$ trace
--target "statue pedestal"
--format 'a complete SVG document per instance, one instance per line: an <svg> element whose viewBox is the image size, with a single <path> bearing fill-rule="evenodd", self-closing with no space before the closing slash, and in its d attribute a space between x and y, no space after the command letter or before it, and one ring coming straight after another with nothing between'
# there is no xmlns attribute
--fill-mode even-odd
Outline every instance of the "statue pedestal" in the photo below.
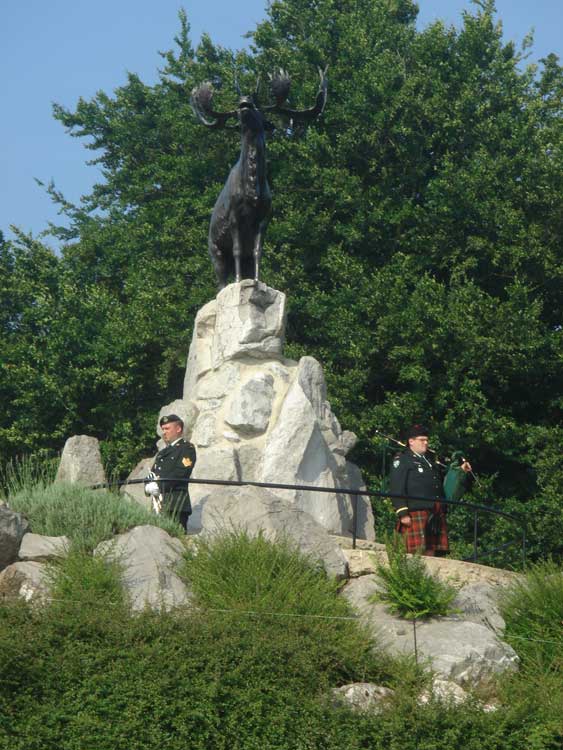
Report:
<svg viewBox="0 0 563 750"><path fill-rule="evenodd" d="M325 379L321 365L311 357L304 357L298 362L283 358L285 331L285 295L261 283L246 280L228 286L200 310L196 318L186 371L183 397L164 407L159 414L176 413L185 420L185 431L196 447L198 457L192 478L242 480L359 489L364 489L360 469L346 460L346 455L356 442L355 434L342 430L327 399ZM308 491L270 490L305 511L328 531L341 536L352 533L352 498L348 495ZM189 488L194 510L189 527L196 531L201 525L201 505L205 498L221 488L194 484ZM358 500L358 537L374 540L373 516L369 499L361 496Z"/></svg>

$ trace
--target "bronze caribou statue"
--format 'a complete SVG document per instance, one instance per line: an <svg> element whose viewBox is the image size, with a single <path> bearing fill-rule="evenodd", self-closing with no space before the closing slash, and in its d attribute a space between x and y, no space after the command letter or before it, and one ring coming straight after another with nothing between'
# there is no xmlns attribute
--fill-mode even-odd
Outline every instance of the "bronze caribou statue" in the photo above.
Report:
<svg viewBox="0 0 563 750"><path fill-rule="evenodd" d="M290 78L282 69L270 76L271 90L275 103L261 107L258 102L258 85L254 94L244 97L237 85L239 100L237 108L226 112L217 112L212 108L213 89L210 83L206 82L193 89L191 96L191 106L199 121L210 128L240 128L241 138L241 147L239 159L232 169L214 207L211 218L208 239L208 249L216 273L219 289L224 287L230 274L234 273L235 281L240 282L242 278L252 278L258 283L264 235L271 216L271 194L266 175L266 156L265 131L274 129L274 125L266 119L266 115L279 115L296 124L311 121L321 114L325 105L327 93L326 71L320 70L320 85L314 106L305 110L295 110L283 105L289 96ZM230 119L238 120L238 124L227 124Z"/></svg>

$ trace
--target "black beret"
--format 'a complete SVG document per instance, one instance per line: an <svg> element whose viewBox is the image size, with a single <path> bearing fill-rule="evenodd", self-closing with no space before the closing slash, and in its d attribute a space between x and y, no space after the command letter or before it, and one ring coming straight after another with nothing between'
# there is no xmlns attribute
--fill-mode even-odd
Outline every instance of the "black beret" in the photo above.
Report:
<svg viewBox="0 0 563 750"><path fill-rule="evenodd" d="M428 426L421 424L413 424L409 429L407 433L407 439L413 439L417 437L424 436L428 436L430 433Z"/></svg>
<svg viewBox="0 0 563 750"><path fill-rule="evenodd" d="M159 422L159 424L161 427L166 424L174 422L179 422L183 427L183 420L178 416L174 414L169 414L171 415L162 416Z"/></svg>

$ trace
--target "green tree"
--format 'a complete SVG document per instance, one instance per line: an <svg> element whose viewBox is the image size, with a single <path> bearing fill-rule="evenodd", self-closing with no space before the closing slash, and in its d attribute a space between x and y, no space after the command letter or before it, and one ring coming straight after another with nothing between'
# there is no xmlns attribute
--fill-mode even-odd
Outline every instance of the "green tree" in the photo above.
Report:
<svg viewBox="0 0 563 750"><path fill-rule="evenodd" d="M78 207L68 204L53 185L49 189L70 220L70 229L52 228L64 245L57 266L57 299L47 306L54 324L49 372L63 370L73 346L79 366L61 378L72 420L52 413L32 440L37 448L48 433L59 442L64 431L79 424L105 438L106 456L122 472L144 446L150 446L156 407L179 395L195 311L214 294L211 266L206 257L206 227L213 203L239 148L236 134L203 131L189 110L189 90L205 79L218 85L217 109L233 107L235 71L243 89L278 66L292 73L291 103L306 107L316 92L315 66L329 64L329 101L322 118L306 129L279 127L267 145L275 215L266 239L263 279L288 294L289 355L311 354L321 361L327 372L330 399L340 420L362 438L354 456L375 486L378 471L375 426L396 434L411 419L430 419L439 449L463 446L479 470L495 478L485 484L495 501L513 510L534 509L532 548L536 554L561 545L549 529L557 520L562 472L553 458L561 418L563 271L560 246L563 227L562 112L563 70L554 54L528 68L512 42L504 42L493 1L482 0L457 29L438 22L419 32L415 27L417 5L409 0L274 0L252 36L250 51L234 52L214 45L207 36L193 49L184 13L175 49L166 54L158 82L149 87L133 74L112 96L101 92L70 111L56 106L55 115L73 136L85 138L103 177ZM31 384L21 386L32 406L40 410ZM21 424L24 402L12 413L10 424ZM491 539L505 536L504 527L487 526ZM19 361L30 359L23 343ZM86 321L87 338L79 332Z"/></svg>

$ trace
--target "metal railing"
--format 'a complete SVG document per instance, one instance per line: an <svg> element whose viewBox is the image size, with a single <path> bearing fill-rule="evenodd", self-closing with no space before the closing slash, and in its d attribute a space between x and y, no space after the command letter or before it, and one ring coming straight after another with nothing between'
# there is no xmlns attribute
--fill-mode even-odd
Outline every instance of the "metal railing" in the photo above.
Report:
<svg viewBox="0 0 563 750"><path fill-rule="evenodd" d="M460 501L447 500L442 498L436 498L444 505L460 507L473 512L473 552L471 556L462 560L474 562L492 555L513 546L520 545L522 566L526 566L526 526L524 517L518 514L508 513L496 508ZM199 484L221 486L249 486L270 489L296 490L340 495L344 494L352 497L352 545L355 550L358 534L358 497L373 497L385 499L420 500L427 502L433 502L428 498L401 495L385 492L353 489L347 488L261 482L255 481L203 479L201 478L175 479L159 478L158 483L180 485ZM478 512L481 512L505 518L517 525L519 533L517 537L495 548L481 551L478 542ZM92 485L91 489L113 488L146 483L146 478L132 480L116 481Z"/></svg>

